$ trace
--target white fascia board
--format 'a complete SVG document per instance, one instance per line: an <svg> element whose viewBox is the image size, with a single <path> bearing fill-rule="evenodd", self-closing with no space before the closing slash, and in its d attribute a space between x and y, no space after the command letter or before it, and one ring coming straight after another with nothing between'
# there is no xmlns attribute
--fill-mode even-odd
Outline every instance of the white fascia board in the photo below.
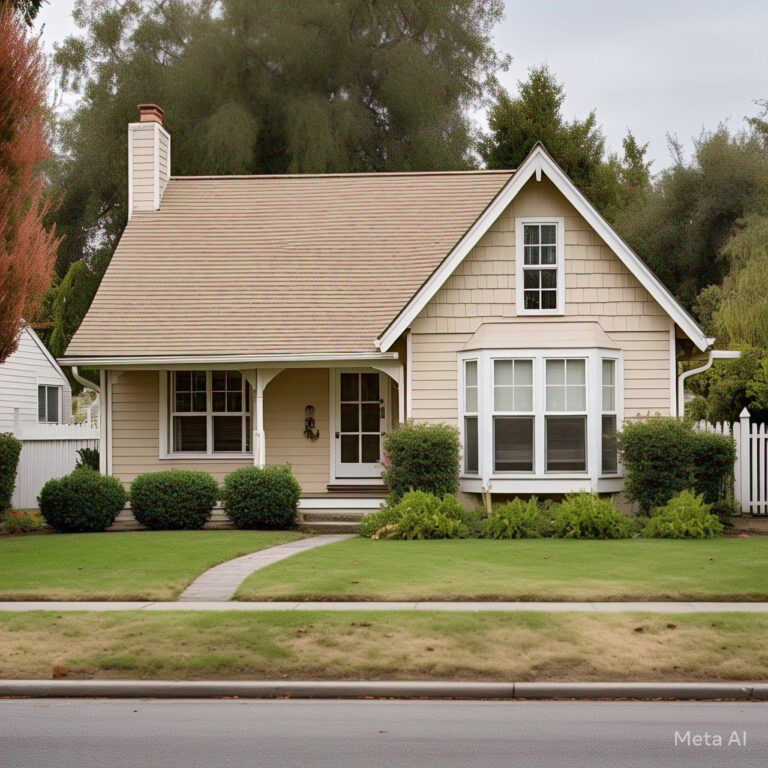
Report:
<svg viewBox="0 0 768 768"><path fill-rule="evenodd" d="M286 355L236 355L180 356L121 356L99 357L63 357L58 360L63 365L70 366L74 365L91 367L134 368L165 366L173 367L177 366L200 365L205 366L278 363L287 365L317 363L349 364L369 362L374 363L386 360L398 360L398 352L388 353L368 353L325 355L302 354Z"/></svg>
<svg viewBox="0 0 768 768"><path fill-rule="evenodd" d="M64 373L59 364L49 351L31 326L25 324L23 331L27 332L47 360L66 384L66 387L69 388L69 383Z"/></svg>
<svg viewBox="0 0 768 768"><path fill-rule="evenodd" d="M622 262L702 352L711 345L705 334L644 263L615 232L554 161L542 146L536 146L513 176L444 260L380 337L380 350L386 351L419 314L533 175L540 179L542 171L614 252Z"/></svg>

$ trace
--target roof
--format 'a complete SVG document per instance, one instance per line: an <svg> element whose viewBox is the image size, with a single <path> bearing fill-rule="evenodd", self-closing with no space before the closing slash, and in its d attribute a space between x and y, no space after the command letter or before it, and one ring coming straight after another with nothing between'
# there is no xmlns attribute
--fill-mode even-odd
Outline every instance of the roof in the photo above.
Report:
<svg viewBox="0 0 768 768"><path fill-rule="evenodd" d="M463 350L498 349L583 349L592 348L615 349L619 346L605 333L599 323L594 321L553 320L548 317L546 321L483 323L464 346Z"/></svg>
<svg viewBox="0 0 768 768"><path fill-rule="evenodd" d="M206 355L376 354L375 340L440 264L512 177L512 171L445 172L227 177L171 177L158 212L133 213L89 311L70 344L63 360L115 356Z"/></svg>

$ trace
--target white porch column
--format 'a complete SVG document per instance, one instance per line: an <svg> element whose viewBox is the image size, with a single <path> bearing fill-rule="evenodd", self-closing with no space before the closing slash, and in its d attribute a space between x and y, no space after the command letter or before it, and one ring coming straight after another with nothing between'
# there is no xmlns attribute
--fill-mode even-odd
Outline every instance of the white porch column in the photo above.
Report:
<svg viewBox="0 0 768 768"><path fill-rule="evenodd" d="M253 447L254 465L258 467L264 467L266 462L266 455L265 434L263 426L264 422L263 399L263 395L265 384L263 373L261 369L257 369L256 372L254 392L255 410L253 428Z"/></svg>
<svg viewBox="0 0 768 768"><path fill-rule="evenodd" d="M405 411L405 374L404 365L400 363L397 382L398 386L398 420L401 424L405 422L407 418L407 415Z"/></svg>

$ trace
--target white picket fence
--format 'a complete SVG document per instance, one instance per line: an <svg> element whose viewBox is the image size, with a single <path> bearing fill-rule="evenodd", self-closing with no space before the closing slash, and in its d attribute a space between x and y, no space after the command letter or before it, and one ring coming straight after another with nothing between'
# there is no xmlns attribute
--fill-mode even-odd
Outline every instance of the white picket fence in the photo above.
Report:
<svg viewBox="0 0 768 768"><path fill-rule="evenodd" d="M78 457L76 452L82 448L99 448L99 427L89 423L77 424L51 424L32 422L24 422L17 419L14 428L14 435L22 441L22 446L12 504L15 509L29 509L37 507L37 497L43 485L50 479L64 476L74 469Z"/></svg>
<svg viewBox="0 0 768 768"><path fill-rule="evenodd" d="M743 514L768 515L768 424L751 424L749 409L744 408L740 415L739 421L732 424L726 422L713 424L704 421L696 422L695 427L699 430L733 437L736 449L736 459L734 467L734 501Z"/></svg>

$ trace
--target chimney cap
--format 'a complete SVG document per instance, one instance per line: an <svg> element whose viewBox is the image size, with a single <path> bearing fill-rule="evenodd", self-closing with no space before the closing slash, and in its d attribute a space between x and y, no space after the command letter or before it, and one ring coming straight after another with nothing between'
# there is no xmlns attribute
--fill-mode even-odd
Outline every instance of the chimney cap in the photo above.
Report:
<svg viewBox="0 0 768 768"><path fill-rule="evenodd" d="M156 122L162 125L164 113L160 107L154 104L139 104L138 107L140 115L139 122Z"/></svg>

